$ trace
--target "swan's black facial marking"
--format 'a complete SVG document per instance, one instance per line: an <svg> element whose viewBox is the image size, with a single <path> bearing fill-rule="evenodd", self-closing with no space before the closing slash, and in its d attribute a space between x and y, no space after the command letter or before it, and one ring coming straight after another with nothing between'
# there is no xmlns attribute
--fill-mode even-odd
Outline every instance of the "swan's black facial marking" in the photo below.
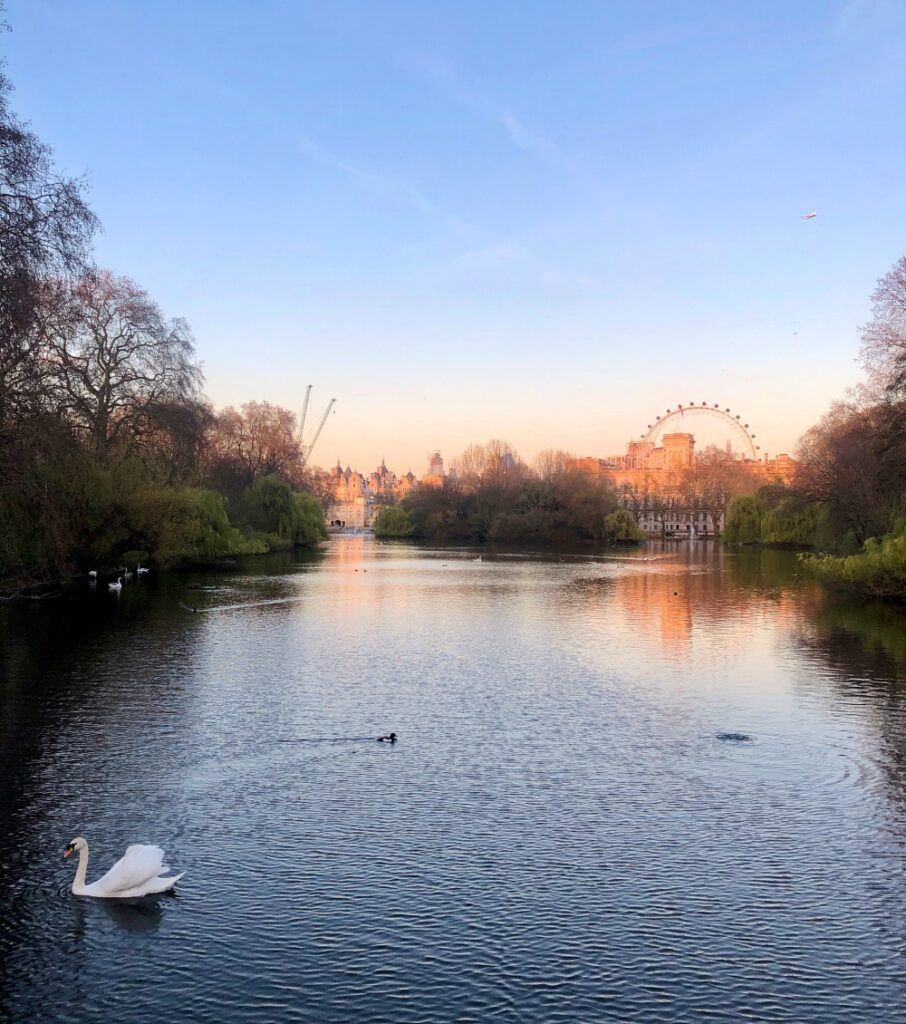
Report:
<svg viewBox="0 0 906 1024"><path fill-rule="evenodd" d="M63 857L66 858L70 856L73 852L75 848L74 844L70 842L65 848L63 853Z"/></svg>

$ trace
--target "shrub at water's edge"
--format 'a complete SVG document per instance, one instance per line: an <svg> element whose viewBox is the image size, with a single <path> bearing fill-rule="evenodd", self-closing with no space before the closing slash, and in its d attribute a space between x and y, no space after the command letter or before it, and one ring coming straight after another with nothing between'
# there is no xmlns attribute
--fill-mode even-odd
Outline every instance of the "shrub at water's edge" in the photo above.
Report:
<svg viewBox="0 0 906 1024"><path fill-rule="evenodd" d="M162 566L315 545L328 537L321 504L308 493L294 491L288 483L266 479L247 489L238 503L211 489L164 484L147 485L147 469L135 460L105 466L89 454L77 451L52 463L36 463L33 473L17 491L0 491L0 580L11 593L33 581L60 579L90 568L102 570L140 561Z"/></svg>
<svg viewBox="0 0 906 1024"><path fill-rule="evenodd" d="M311 495L293 491L290 485L273 477L266 477L247 489L234 521L230 517L227 498L212 490L166 486L141 490L129 499L125 511L124 523L133 546L147 550L151 561L162 566L226 556L264 553L299 547L313 547L328 536L321 506Z"/></svg>
<svg viewBox="0 0 906 1024"><path fill-rule="evenodd" d="M136 493L128 518L134 534L142 538L154 562L162 566L172 565L184 560L214 558L230 555L264 553L269 549L262 540L245 538L230 522L225 499L214 491L186 488L160 487Z"/></svg>
<svg viewBox="0 0 906 1024"><path fill-rule="evenodd" d="M410 537L414 533L415 527L405 509L397 504L382 507L375 518L373 525L373 532L377 538L403 538Z"/></svg>
<svg viewBox="0 0 906 1024"><path fill-rule="evenodd" d="M863 592L879 598L890 598L906 600L906 531L897 536L887 536L880 539L871 538L866 541L862 552L847 556L808 554L800 555L800 561L808 571L829 585Z"/></svg>
<svg viewBox="0 0 906 1024"><path fill-rule="evenodd" d="M779 497L761 493L734 498L728 510L725 538L728 543L786 547L815 548L816 552L804 552L799 556L801 567L830 586L861 592L874 597L900 599L906 598L906 530L898 520L890 534L869 538L859 548L851 531L842 532L835 525L833 512L820 502L804 500L792 491Z"/></svg>
<svg viewBox="0 0 906 1024"><path fill-rule="evenodd" d="M645 535L632 513L626 509L618 508L604 518L604 538L608 543L629 544L636 544L645 540Z"/></svg>
<svg viewBox="0 0 906 1024"><path fill-rule="evenodd" d="M312 547L328 537L322 508L312 496L303 492L295 492L289 484L273 474L262 478L246 489L237 503L236 517L246 535L270 551L286 550L296 547Z"/></svg>

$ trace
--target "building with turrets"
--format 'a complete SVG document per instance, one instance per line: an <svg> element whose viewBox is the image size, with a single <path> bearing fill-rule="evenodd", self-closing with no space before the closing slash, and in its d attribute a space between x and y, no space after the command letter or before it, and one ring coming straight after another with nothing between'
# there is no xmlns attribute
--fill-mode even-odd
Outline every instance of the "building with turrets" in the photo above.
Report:
<svg viewBox="0 0 906 1024"><path fill-rule="evenodd" d="M386 466L385 460L367 477L347 465L344 469L339 459L336 466L331 469L329 475L330 496L326 514L329 527L336 530L349 529L369 529L381 506L398 502L419 485L416 477L411 472L399 477Z"/></svg>

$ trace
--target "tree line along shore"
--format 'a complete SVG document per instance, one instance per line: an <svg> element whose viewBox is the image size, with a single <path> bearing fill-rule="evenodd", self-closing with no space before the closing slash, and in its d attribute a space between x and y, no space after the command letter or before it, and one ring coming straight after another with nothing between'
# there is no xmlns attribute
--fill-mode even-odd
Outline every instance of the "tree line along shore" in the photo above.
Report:
<svg viewBox="0 0 906 1024"><path fill-rule="evenodd" d="M169 318L136 282L92 264L92 242L99 225L85 198L85 182L58 172L50 151L11 110L9 81L0 73L0 491L0 588L9 597L34 584L141 561L166 566L188 561L314 545L327 537L322 506L311 492L292 413L262 401L215 411L203 393L203 379L187 323Z"/></svg>
<svg viewBox="0 0 906 1024"><path fill-rule="evenodd" d="M569 452L546 450L528 467L505 441L470 446L456 462L457 474L440 487L422 488L378 514L373 528L378 536L422 539L438 542L498 542L507 544L565 542L631 542L642 537L637 521L642 515L666 525L671 512L682 510L715 522L724 515L723 541L732 544L758 544L799 549L803 568L829 585L884 599L906 600L906 257L902 257L878 282L871 299L872 319L861 329L863 378L801 438L796 451L798 466L793 482L758 484L740 461L713 447L700 452L691 468L677 472L667 491L612 484L606 476L592 477L572 469L576 460ZM617 521L612 518L617 510L633 513Z"/></svg>
<svg viewBox="0 0 906 1024"><path fill-rule="evenodd" d="M37 583L141 561L163 566L319 544L326 536L327 475L307 466L292 412L263 401L215 411L207 397L187 322L168 317L138 283L92 263L92 242L99 225L86 200L85 181L59 172L48 147L12 112L10 82L0 73L0 591L9 596ZM799 447L800 475L793 485L753 488L725 454L706 450L689 472L687 493L710 515L726 511L725 540L734 543L768 543L804 547L803 564L810 572L832 584L887 598L906 598L906 256L881 279L872 298L872 318L861 334L865 378L803 437ZM399 505L382 509L375 524L376 535L447 542L556 543L635 543L644 538L637 523L639 496L573 469L567 452L543 451L529 468L501 441L464 451L457 479L417 489ZM645 494L648 509L675 499Z"/></svg>

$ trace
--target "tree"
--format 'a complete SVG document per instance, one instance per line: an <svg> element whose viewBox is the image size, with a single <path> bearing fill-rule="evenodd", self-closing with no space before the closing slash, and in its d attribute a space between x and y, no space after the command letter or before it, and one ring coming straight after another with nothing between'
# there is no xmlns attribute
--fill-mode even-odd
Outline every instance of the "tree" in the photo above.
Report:
<svg viewBox="0 0 906 1024"><path fill-rule="evenodd" d="M129 501L129 518L136 544L140 543L159 565L171 565L186 559L219 557L224 555L264 553L268 546L258 539L248 540L230 522L224 497L210 490L165 487L136 491Z"/></svg>
<svg viewBox="0 0 906 1024"><path fill-rule="evenodd" d="M731 455L712 445L697 455L694 465L682 473L677 485L689 512L693 514L701 512L709 519L715 535L721 532L723 519L727 511L729 503L734 496L751 492L755 488L751 473L746 466Z"/></svg>
<svg viewBox="0 0 906 1024"><path fill-rule="evenodd" d="M544 449L538 453L533 461L533 468L540 480L548 481L567 472L571 463L575 461L575 457L572 453L558 449Z"/></svg>
<svg viewBox="0 0 906 1024"><path fill-rule="evenodd" d="M148 427L152 411L164 404L194 400L201 384L201 368L192 361L194 350L191 335L184 320L167 320L150 297L132 281L103 270L84 275L70 287L66 286L66 312L55 318L45 357L52 393L58 405L101 458L112 449L140 437Z"/></svg>
<svg viewBox="0 0 906 1024"><path fill-rule="evenodd" d="M243 486L248 486L261 477L274 475L288 481L298 481L303 472L301 451L296 434L296 417L290 410L265 402L250 402L243 405L240 412L231 407L225 408L217 417L211 433L209 456L214 474L229 491L237 481Z"/></svg>
<svg viewBox="0 0 906 1024"><path fill-rule="evenodd" d="M375 518L373 525L373 530L376 537L389 538L402 538L411 536L414 531L414 526L405 509L399 505L382 506Z"/></svg>
<svg viewBox="0 0 906 1024"><path fill-rule="evenodd" d="M877 392L895 400L906 400L906 255L897 261L889 272L879 280L871 299L872 305L872 320L862 328L862 360L870 380Z"/></svg>
<svg viewBox="0 0 906 1024"><path fill-rule="evenodd" d="M254 536L262 537L271 550L302 546L313 546L327 536L323 510L317 500L310 495L299 492L294 492L290 484L276 476L272 475L261 478L245 491L239 504L242 525Z"/></svg>
<svg viewBox="0 0 906 1024"><path fill-rule="evenodd" d="M731 543L745 544L756 543L762 541L762 521L765 511L764 503L761 498L755 495L738 495L731 500L726 516L725 533L725 539Z"/></svg>
<svg viewBox="0 0 906 1024"><path fill-rule="evenodd" d="M209 433L214 421L213 411L205 400L187 399L180 401L164 401L150 404L146 411L146 426L136 441L137 454L160 471L164 481L171 484L198 484L202 477Z"/></svg>
<svg viewBox="0 0 906 1024"><path fill-rule="evenodd" d="M427 537L439 542L474 540L474 532L470 517L474 507L474 494L468 491L457 478L446 477L440 487L421 487L411 492L402 502L400 507L404 508L414 526L414 536Z"/></svg>
<svg viewBox="0 0 906 1024"><path fill-rule="evenodd" d="M605 517L603 532L605 540L611 543L626 543L635 544L644 540L645 536L633 514L627 508L617 508Z"/></svg>
<svg viewBox="0 0 906 1024"><path fill-rule="evenodd" d="M604 517L617 506L617 496L608 477L590 475L579 470L564 473L556 482L556 493L561 510L560 519L564 528L581 540L602 541Z"/></svg>
<svg viewBox="0 0 906 1024"><path fill-rule="evenodd" d="M804 492L811 498L826 504L838 525L838 533L850 530L860 546L869 537L882 535L890 528L893 514L906 489L906 439L903 435L901 411L884 403L860 407L852 404L838 403L800 440L798 455L800 463L799 481Z"/></svg>
<svg viewBox="0 0 906 1024"><path fill-rule="evenodd" d="M87 262L91 240L99 224L84 200L84 181L60 174L54 166L50 150L10 111L8 100L11 87L6 77L0 73L0 429L16 422L26 412L33 412L39 396L37 354L43 335L38 322L41 318L43 281L50 275L61 277L82 270Z"/></svg>
<svg viewBox="0 0 906 1024"><path fill-rule="evenodd" d="M527 473L527 468L513 448L508 442L498 439L493 439L486 444L471 444L455 461L456 473L466 486L476 489L479 484L495 483L505 480L511 481L517 477L524 477Z"/></svg>
<svg viewBox="0 0 906 1024"><path fill-rule="evenodd" d="M514 495L529 474L527 468L509 443L498 439L493 439L485 445L471 444L456 461L457 472L463 485L473 497L471 519L479 539L485 539L494 535L497 518L514 503Z"/></svg>

